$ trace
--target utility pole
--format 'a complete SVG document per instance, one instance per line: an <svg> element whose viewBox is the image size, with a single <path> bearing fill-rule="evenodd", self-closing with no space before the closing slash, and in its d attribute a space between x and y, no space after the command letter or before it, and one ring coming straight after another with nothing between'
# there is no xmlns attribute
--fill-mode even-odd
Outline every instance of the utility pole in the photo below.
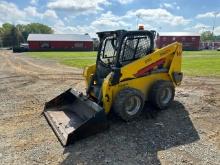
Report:
<svg viewBox="0 0 220 165"><path fill-rule="evenodd" d="M200 37L200 43L202 43L201 45L202 45L202 49L204 49L205 46L205 41L204 40L202 40L202 37ZM204 26L201 27L201 34L205 32L206 27ZM201 36L203 36L201 35Z"/></svg>
<svg viewBox="0 0 220 165"><path fill-rule="evenodd" d="M205 45L206 43L205 43L206 41L204 41L202 37L200 37L200 42L202 46L202 49L204 49L205 48ZM200 32L201 32L201 34L203 34L205 32L206 26L202 26ZM201 35L202 36L202 35Z"/></svg>
<svg viewBox="0 0 220 165"><path fill-rule="evenodd" d="M214 14L213 26L212 30L213 42L213 48L214 50L214 45L215 39L214 30L215 28L216 18L219 13L220 12L216 12L212 13Z"/></svg>

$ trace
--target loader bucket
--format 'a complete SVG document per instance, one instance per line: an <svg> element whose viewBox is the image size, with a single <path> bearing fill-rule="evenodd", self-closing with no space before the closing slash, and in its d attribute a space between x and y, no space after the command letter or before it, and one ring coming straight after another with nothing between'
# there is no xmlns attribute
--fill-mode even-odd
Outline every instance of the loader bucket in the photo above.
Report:
<svg viewBox="0 0 220 165"><path fill-rule="evenodd" d="M76 141L102 131L109 127L107 120L106 115L103 108L80 93L72 89L70 89L65 92L50 101L45 104L44 115L63 146L65 146Z"/></svg>

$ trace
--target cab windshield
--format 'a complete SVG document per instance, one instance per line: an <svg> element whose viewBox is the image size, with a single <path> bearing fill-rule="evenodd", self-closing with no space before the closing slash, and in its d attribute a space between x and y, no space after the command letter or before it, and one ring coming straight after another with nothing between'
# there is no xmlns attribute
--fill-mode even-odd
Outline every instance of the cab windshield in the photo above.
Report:
<svg viewBox="0 0 220 165"><path fill-rule="evenodd" d="M102 45L101 51L100 54L100 59L103 63L107 65L111 65L115 64L116 60L117 47L118 47L117 41L115 37L111 36L110 36L108 37L107 37L103 40Z"/></svg>
<svg viewBox="0 0 220 165"><path fill-rule="evenodd" d="M151 53L153 48L153 41L147 33L142 33L138 31L139 32L132 32L128 33L121 38L120 36L116 37L116 35L110 35L104 38L101 43L101 48L99 54L99 59L104 65L109 66L116 66L116 62L118 66L123 66L128 64L131 62Z"/></svg>

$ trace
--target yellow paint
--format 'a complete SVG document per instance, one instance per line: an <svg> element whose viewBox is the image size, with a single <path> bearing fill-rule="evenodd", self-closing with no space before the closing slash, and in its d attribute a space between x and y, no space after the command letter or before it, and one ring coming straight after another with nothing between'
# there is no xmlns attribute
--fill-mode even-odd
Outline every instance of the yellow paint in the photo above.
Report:
<svg viewBox="0 0 220 165"><path fill-rule="evenodd" d="M92 64L94 65L91 65L85 68L83 72L83 76L85 77L86 86L88 86L89 81L90 83L91 75L95 73L96 68L96 64Z"/></svg>
<svg viewBox="0 0 220 165"><path fill-rule="evenodd" d="M137 60L132 62L127 65L123 66L121 69L122 76L121 76L119 84L115 85L111 85L110 81L112 72L104 79L102 86L102 91L103 97L102 99L104 108L106 113L109 113L111 109L114 99L119 91L123 89L128 87L137 89L141 91L144 95L146 101L148 98L148 93L151 86L155 81L160 80L168 80L173 82L174 86L181 85L179 84L175 84L175 83L172 76L174 71L175 72L181 72L182 47L182 44L176 42L174 43L169 45L163 48L159 49L157 49L152 53ZM147 75L143 77L137 78L134 76L139 70L156 62L161 59L165 59L165 63L163 65L164 68L167 68L167 72L159 73L153 73L149 75ZM91 76L91 74L95 74L95 65L93 65L86 68L83 75L84 75L87 83L86 82L87 86ZM125 80L129 78L129 80Z"/></svg>

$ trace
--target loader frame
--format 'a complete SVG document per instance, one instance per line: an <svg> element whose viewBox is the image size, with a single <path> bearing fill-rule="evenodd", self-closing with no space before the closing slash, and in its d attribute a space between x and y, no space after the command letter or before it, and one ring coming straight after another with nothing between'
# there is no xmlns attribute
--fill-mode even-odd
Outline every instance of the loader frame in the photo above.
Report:
<svg viewBox="0 0 220 165"><path fill-rule="evenodd" d="M128 121L138 116L142 111L144 105L144 101L149 100L159 108L168 106L174 98L174 87L180 85L183 75L181 71L182 45L176 42L161 49L154 49L154 43L155 31L132 31L118 30L118 31L99 32L100 44L96 62L96 64L89 66L84 69L83 75L85 79L87 89L85 97L82 92L78 92L71 88L53 99L46 103L44 109L44 115L62 144L64 146L86 137L102 131L108 128L109 124L107 119L107 115L113 107L114 111L117 111L119 115L123 120ZM136 98L136 105L139 105L138 108L131 108L138 110L130 116L124 113L125 106L130 98ZM162 95L163 91L157 89L165 89L169 94L168 101L164 104L158 104L157 99ZM151 89L154 89L152 93Z"/></svg>
<svg viewBox="0 0 220 165"><path fill-rule="evenodd" d="M114 99L119 91L125 88L132 88L136 89L140 91L144 91L144 96L146 101L148 100L148 96L149 90L154 82L158 80L167 80L173 82L173 85L176 86L180 85L183 75L181 71L182 48L182 44L176 42L169 45L161 49L153 50L153 40L155 36L155 31L129 31L131 32L123 31L117 31L115 32L104 32L98 33L100 40L100 45L98 54L96 64L85 68L83 75L84 75L88 89L91 87L89 86L95 82L91 78L98 72L97 65L100 60L101 53L102 49L102 45L105 38L114 35L119 39L116 57L116 61L112 67L111 65L111 71L104 79L101 85L100 94L97 98L92 91L87 90L87 94L92 97L97 99L97 102L103 106L106 113L110 112ZM137 59L132 59L131 62L125 65L121 65L120 61L120 57L123 47L124 41L126 37L131 35L135 36L136 35L150 36L151 46L147 51L145 55Z"/></svg>

